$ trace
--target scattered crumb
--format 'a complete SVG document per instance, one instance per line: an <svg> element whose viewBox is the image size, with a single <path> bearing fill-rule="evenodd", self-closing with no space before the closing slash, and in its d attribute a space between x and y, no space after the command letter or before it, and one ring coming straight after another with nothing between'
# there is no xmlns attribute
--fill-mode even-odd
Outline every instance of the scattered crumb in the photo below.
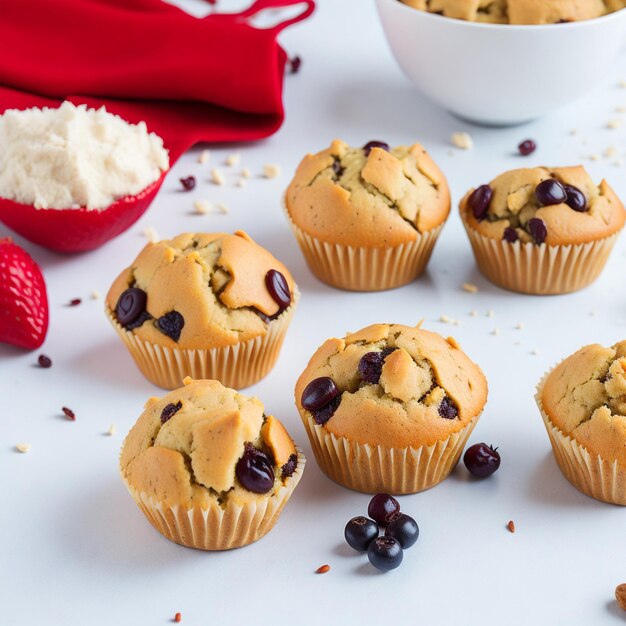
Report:
<svg viewBox="0 0 626 626"><path fill-rule="evenodd" d="M16 451L20 453L26 453L30 451L31 449L31 444L25 443L17 443L15 447Z"/></svg>
<svg viewBox="0 0 626 626"><path fill-rule="evenodd" d="M218 203L217 207L219 211L223 214L227 214L230 212L230 208L226 205L222 203Z"/></svg>
<svg viewBox="0 0 626 626"><path fill-rule="evenodd" d="M497 327L495 327L492 331L492 335L496 336L500 335L500 329Z"/></svg>
<svg viewBox="0 0 626 626"><path fill-rule="evenodd" d="M614 146L610 146L608 147L607 147L603 154L604 157L609 158L616 156L618 152L616 147Z"/></svg>
<svg viewBox="0 0 626 626"><path fill-rule="evenodd" d="M465 282L467 283L463 283L462 288L465 291L471 293L477 293L479 289L478 288L475 284L469 283Z"/></svg>
<svg viewBox="0 0 626 626"><path fill-rule="evenodd" d="M151 226L145 228L143 232L144 235L150 243L156 243L159 239L158 234L155 228Z"/></svg>
<svg viewBox="0 0 626 626"><path fill-rule="evenodd" d="M476 309L472 309L469 314L472 317L477 317L478 315L478 311Z"/></svg>
<svg viewBox="0 0 626 626"><path fill-rule="evenodd" d="M243 168L241 172L241 176L244 178L251 178L252 176L252 174L249 168L245 167L247 168Z"/></svg>
<svg viewBox="0 0 626 626"><path fill-rule="evenodd" d="M452 348L456 349L460 349L460 345L454 337L450 336L447 338L447 342Z"/></svg>
<svg viewBox="0 0 626 626"><path fill-rule="evenodd" d="M238 153L234 153L226 157L225 164L230 167L233 167L239 164L241 160L241 156Z"/></svg>
<svg viewBox="0 0 626 626"><path fill-rule="evenodd" d="M578 130L576 129L571 129L569 133L569 134L573 136L577 134Z"/></svg>
<svg viewBox="0 0 626 626"><path fill-rule="evenodd" d="M621 89L622 88L626 89L626 79L623 79L619 81L618 85Z"/></svg>
<svg viewBox="0 0 626 626"><path fill-rule="evenodd" d="M263 165L263 177L270 179L277 178L281 173L281 167L277 164L268 164Z"/></svg>
<svg viewBox="0 0 626 626"><path fill-rule="evenodd" d="M101 299L101 293L97 290L92 290L90 294L90 298L94 300L98 300Z"/></svg>
<svg viewBox="0 0 626 626"><path fill-rule="evenodd" d="M512 533L515 533L515 525L513 521L511 520L510 520L507 525L507 529Z"/></svg>
<svg viewBox="0 0 626 626"><path fill-rule="evenodd" d="M416 329L420 329L423 324L425 320L423 317L416 325L415 327Z"/></svg>
<svg viewBox="0 0 626 626"><path fill-rule="evenodd" d="M626 583L617 586L615 590L615 597L618 604L622 610L626 611Z"/></svg>
<svg viewBox="0 0 626 626"><path fill-rule="evenodd" d="M532 349L534 350L531 350L530 354L533 355L538 355L539 353L537 349Z"/></svg>
<svg viewBox="0 0 626 626"><path fill-rule="evenodd" d="M451 150L448 150L447 154L449 155L447 156L453 157L454 155L454 151L450 149Z"/></svg>
<svg viewBox="0 0 626 626"><path fill-rule="evenodd" d="M211 205L208 201L204 200L196 200L193 205L195 214L204 215L210 213L212 209Z"/></svg>
<svg viewBox="0 0 626 626"><path fill-rule="evenodd" d="M597 161L600 160L600 156L596 153L589 155L589 159L593 161Z"/></svg>
<svg viewBox="0 0 626 626"><path fill-rule="evenodd" d="M616 129L620 127L621 125L621 120L617 119L613 119L608 121L606 125L608 129Z"/></svg>
<svg viewBox="0 0 626 626"><path fill-rule="evenodd" d="M452 322L452 324L456 326L460 326L461 324L460 320L456 319L453 319Z"/></svg>
<svg viewBox="0 0 626 626"><path fill-rule="evenodd" d="M621 106L617 106L615 110L618 113L626 113L626 105L619 105Z"/></svg>
<svg viewBox="0 0 626 626"><path fill-rule="evenodd" d="M472 138L468 133L464 132L454 132L451 137L451 143L456 147L460 149L468 150L473 148L473 142Z"/></svg>
<svg viewBox="0 0 626 626"><path fill-rule="evenodd" d="M244 179L242 178L240 179L235 182L236 186L240 188L245 188L247 185L247 181Z"/></svg>
<svg viewBox="0 0 626 626"><path fill-rule="evenodd" d="M112 422L108 429L106 434L109 436L114 436L116 433L116 425L113 423Z"/></svg>
<svg viewBox="0 0 626 626"><path fill-rule="evenodd" d="M486 317L491 318L493 318L495 314L495 313L492 309L488 309L486 313Z"/></svg>
<svg viewBox="0 0 626 626"><path fill-rule="evenodd" d="M592 317L596 315L596 311L595 310L591 310L590 312L589 310L589 316L593 316Z"/></svg>
<svg viewBox="0 0 626 626"><path fill-rule="evenodd" d="M623 160L621 159L616 159L612 164L617 167L619 167L623 165Z"/></svg>
<svg viewBox="0 0 626 626"><path fill-rule="evenodd" d="M219 186L224 185L225 181L225 179L223 173L217 168L213 168L211 171L211 182Z"/></svg>
<svg viewBox="0 0 626 626"><path fill-rule="evenodd" d="M317 568L315 572L317 574L324 574L330 571L331 568L330 565L326 564Z"/></svg>
<svg viewBox="0 0 626 626"><path fill-rule="evenodd" d="M518 330L523 330L525 326L523 322L521 322L517 324L515 328Z"/></svg>
<svg viewBox="0 0 626 626"><path fill-rule="evenodd" d="M67 407L62 407L62 411L65 416L66 416L68 420L72 421L76 421L76 416L74 412L74 411Z"/></svg>
<svg viewBox="0 0 626 626"><path fill-rule="evenodd" d="M521 341L515 341L513 345L517 346L521 345Z"/></svg>
<svg viewBox="0 0 626 626"><path fill-rule="evenodd" d="M182 620L182 614L179 612L177 612L174 617L173 621L176 623L180 623Z"/></svg>
<svg viewBox="0 0 626 626"><path fill-rule="evenodd" d="M82 303L82 299L80 298L73 298L65 305L68 307L75 307L81 304Z"/></svg>
<svg viewBox="0 0 626 626"><path fill-rule="evenodd" d="M207 163L209 161L210 157L210 151L207 149L201 151L200 155L198 157L198 163L203 164Z"/></svg>

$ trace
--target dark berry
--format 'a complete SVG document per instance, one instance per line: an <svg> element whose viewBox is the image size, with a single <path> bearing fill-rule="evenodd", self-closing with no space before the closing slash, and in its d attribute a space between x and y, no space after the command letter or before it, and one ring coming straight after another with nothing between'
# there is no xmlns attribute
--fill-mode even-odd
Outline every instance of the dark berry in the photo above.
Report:
<svg viewBox="0 0 626 626"><path fill-rule="evenodd" d="M539 218L531 218L528 223L528 229L536 244L542 244L545 240L547 236L547 229L544 222Z"/></svg>
<svg viewBox="0 0 626 626"><path fill-rule="evenodd" d="M328 377L321 377L313 380L306 386L302 394L301 401L303 407L310 411L317 411L328 405L330 402L340 394L339 390L332 379Z"/></svg>
<svg viewBox="0 0 626 626"><path fill-rule="evenodd" d="M339 178L344 173L345 169L341 164L340 160L336 157L333 162L332 167L333 171L337 178Z"/></svg>
<svg viewBox="0 0 626 626"><path fill-rule="evenodd" d="M359 516L352 519L347 523L344 531L344 535L347 543L355 550L363 552L367 551L369 545L374 539L378 537L379 531L378 525L372 520L363 516Z"/></svg>
<svg viewBox="0 0 626 626"><path fill-rule="evenodd" d="M571 185L563 184L566 194L566 198L565 203L572 209L578 212L584 212L588 210L586 197L581 190Z"/></svg>
<svg viewBox="0 0 626 626"><path fill-rule="evenodd" d="M458 415L458 409L455 403L446 395L441 402L438 409L439 414L442 418L449 419L455 419Z"/></svg>
<svg viewBox="0 0 626 626"><path fill-rule="evenodd" d="M463 459L465 466L472 475L479 478L483 478L491 475L499 468L501 460L500 455L495 448L484 443L479 443L473 445L466 450Z"/></svg>
<svg viewBox="0 0 626 626"><path fill-rule="evenodd" d="M183 317L178 311L172 311L158 318L157 322L157 326L161 332L168 336L174 341L178 341L185 322Z"/></svg>
<svg viewBox="0 0 626 626"><path fill-rule="evenodd" d="M40 354L38 358L38 363L41 368L50 368L52 365L52 360L47 356L43 354Z"/></svg>
<svg viewBox="0 0 626 626"><path fill-rule="evenodd" d="M333 416L341 401L341 396L336 396L329 404L322 408L316 411L312 411L313 418L318 425L323 425Z"/></svg>
<svg viewBox="0 0 626 626"><path fill-rule="evenodd" d="M390 537L397 540L403 549L407 549L413 546L416 542L419 536L419 528L415 520L411 517L401 513L397 515L394 515L388 523L385 532L385 537Z"/></svg>
<svg viewBox="0 0 626 626"><path fill-rule="evenodd" d="M126 328L138 320L145 312L147 301L147 293L138 288L127 288L120 296L116 305L116 316L119 323Z"/></svg>
<svg viewBox="0 0 626 626"><path fill-rule="evenodd" d="M536 150L537 146L535 142L530 139L521 142L518 146L519 153L523 156L527 156L531 154Z"/></svg>
<svg viewBox="0 0 626 626"><path fill-rule="evenodd" d="M289 61L290 73L294 74L298 73L300 69L302 64L302 60L300 56L296 55L291 59Z"/></svg>
<svg viewBox="0 0 626 626"><path fill-rule="evenodd" d="M382 571L389 571L399 567L403 559L403 551L399 542L395 539L390 537L383 536L375 539L370 543L367 552L370 563L376 568Z"/></svg>
<svg viewBox="0 0 626 626"><path fill-rule="evenodd" d="M281 272L272 269L267 272L265 278L266 287L274 301L279 305L279 309L278 314L285 310L291 303L291 296L288 283L285 277Z"/></svg>
<svg viewBox="0 0 626 626"><path fill-rule="evenodd" d="M297 467L297 454L292 454L287 461L281 468L281 474L283 478L287 478L293 475Z"/></svg>
<svg viewBox="0 0 626 626"><path fill-rule="evenodd" d="M141 326L145 322L153 318L147 311L142 312L138 318L134 321L130 323L126 324L125 328L128 330L132 330Z"/></svg>
<svg viewBox="0 0 626 626"><path fill-rule="evenodd" d="M540 206L549 206L564 203L567 197L566 192L562 184L558 181L554 179L546 179L537 185L535 189L535 197Z"/></svg>
<svg viewBox="0 0 626 626"><path fill-rule="evenodd" d="M473 191L468 198L467 204L472 213L475 218L480 221L485 218L492 198L493 192L490 186L484 183Z"/></svg>
<svg viewBox="0 0 626 626"><path fill-rule="evenodd" d="M396 349L394 348L385 348L378 352L369 352L363 355L360 360L358 366L359 375L363 381L373 384L377 384L380 378L385 358Z"/></svg>
<svg viewBox="0 0 626 626"><path fill-rule="evenodd" d="M372 498L368 506L368 515L373 519L381 526L385 526L390 518L394 515L400 512L400 503L392 496L385 493L379 493Z"/></svg>
<svg viewBox="0 0 626 626"><path fill-rule="evenodd" d="M506 227L503 234L503 239L508 242L511 243L518 241L519 237L515 228L511 227Z"/></svg>
<svg viewBox="0 0 626 626"><path fill-rule="evenodd" d="M238 461L236 467L236 475L240 483L248 490L255 493L263 494L268 492L274 487L274 472L272 464L268 456L250 444L246 442L243 455Z"/></svg>
<svg viewBox="0 0 626 626"><path fill-rule="evenodd" d="M180 182L185 192L186 191L190 191L195 188L196 184L196 180L194 176L190 174L190 176L184 178L180 178Z"/></svg>
<svg viewBox="0 0 626 626"><path fill-rule="evenodd" d="M69 307L74 307L80 305L82 301L82 299L78 298L74 298L69 301L67 305Z"/></svg>
<svg viewBox="0 0 626 626"><path fill-rule="evenodd" d="M388 152L390 151L390 147L387 143L380 141L373 140L366 143L363 147L363 149L365 156L368 156L373 148L379 148L384 150Z"/></svg>
<svg viewBox="0 0 626 626"><path fill-rule="evenodd" d="M164 424L174 416L182 407L181 401L178 401L176 404L170 403L163 408L160 418L162 424Z"/></svg>
<svg viewBox="0 0 626 626"><path fill-rule="evenodd" d="M76 417L74 411L67 407L62 407L62 411L67 418L72 421L75 421Z"/></svg>

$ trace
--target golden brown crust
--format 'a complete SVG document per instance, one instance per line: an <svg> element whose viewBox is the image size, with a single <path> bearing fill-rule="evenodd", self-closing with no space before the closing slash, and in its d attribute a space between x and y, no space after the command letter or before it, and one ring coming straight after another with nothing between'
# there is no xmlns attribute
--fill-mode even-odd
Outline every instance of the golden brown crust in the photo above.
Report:
<svg viewBox="0 0 626 626"><path fill-rule="evenodd" d="M551 246L582 244L606 238L623 228L626 218L626 212L622 203L604 179L597 187L582 166L550 168L541 167L511 170L503 173L489 183L493 193L486 220L477 221L468 206L468 199L473 190L469 191L461 201L460 210L466 225L487 237L502 241L504 230L508 227L515 228L520 241L529 242L533 240L528 231L528 223L531 218L540 218L547 228L546 244ZM534 190L539 183L553 177L561 182L576 187L584 193L589 207L585 212L574 211L566 203L540 207L535 198Z"/></svg>
<svg viewBox="0 0 626 626"><path fill-rule="evenodd" d="M268 323L259 316L255 309L270 317L280 310L266 287L265 276L269 270L276 270L285 275L292 296L296 287L292 276L284 265L241 230L232 235L223 233L201 234L186 233L169 240L148 244L131 265L120 273L107 294L106 305L114 313L120 294L130 286L138 287L147 293L147 312L153 317L131 331L142 340L166 347L185 349L205 349L236 344L267 333ZM184 325L177 342L159 330L156 319L175 310L183 316Z"/></svg>
<svg viewBox="0 0 626 626"><path fill-rule="evenodd" d="M410 147L400 146L389 151L374 147L367 157L362 148L352 148L343 142L335 139L329 148L313 155L309 154L302 160L286 192L286 209L294 223L307 234L330 243L360 247L376 247L395 246L416 240L418 234L431 230L445 221L450 211L449 189L444 176L420 143Z"/></svg>
<svg viewBox="0 0 626 626"><path fill-rule="evenodd" d="M487 399L487 382L480 368L459 349L438 334L425 330L399 325L375 324L342 339L328 339L314 354L296 384L295 397L298 410L306 418L311 414L302 407L301 399L304 388L317 377L330 376L342 394L338 408L324 426L327 431L363 444L380 445L393 448L417 447L432 444L462 429L482 412ZM385 358L379 384L363 383L358 371L359 361L367 352L378 352L384 348L395 349ZM458 416L452 419L441 417L440 406L445 397L458 409Z"/></svg>
<svg viewBox="0 0 626 626"><path fill-rule="evenodd" d="M125 440L120 458L120 470L130 487L167 506L199 507L206 508L210 501L217 501L223 508L230 502L244 503L252 500L271 497L284 483L280 459L274 459L275 486L268 494L256 494L245 489L236 478L235 468L244 451L244 444L249 443L271 455L275 449L288 458L296 452L293 442L280 422L273 416L268 432L262 404L258 399L246 397L212 380L187 380L184 387L173 391L160 399L150 401ZM162 424L162 413L169 404L177 407L171 417Z"/></svg>
<svg viewBox="0 0 626 626"><path fill-rule="evenodd" d="M626 468L626 340L608 348L595 344L584 347L560 363L548 376L541 392L541 401L543 409L554 425L567 435L572 437L592 454L596 454L609 461L616 461Z"/></svg>

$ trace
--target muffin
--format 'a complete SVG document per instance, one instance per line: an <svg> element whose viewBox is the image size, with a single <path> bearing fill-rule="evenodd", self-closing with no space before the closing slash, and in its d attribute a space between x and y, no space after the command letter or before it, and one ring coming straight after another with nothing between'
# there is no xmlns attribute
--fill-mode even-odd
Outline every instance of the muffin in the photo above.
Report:
<svg viewBox="0 0 626 626"><path fill-rule="evenodd" d="M340 339L328 339L314 354L296 384L295 401L319 465L330 478L349 488L368 493L383 492L405 494L425 490L441 482L454 468L487 400L487 382L480 368L467 357L453 338L446 339L433 332L401 325L374 324Z"/></svg>
<svg viewBox="0 0 626 626"><path fill-rule="evenodd" d="M507 289L530 294L560 294L582 289L594 281L602 270L626 218L625 208L605 179L597 187L582 166L554 168L541 167L511 170L467 193L460 203L461 216L481 272L492 282Z"/></svg>
<svg viewBox="0 0 626 626"><path fill-rule="evenodd" d="M579 490L596 499L615 504L626 505L626 341L622 341L609 348L596 344L586 346L560 363L538 385L536 399L548 433L556 460L564 476Z"/></svg>
<svg viewBox="0 0 626 626"><path fill-rule="evenodd" d="M477 22L506 24L533 25L561 23L592 19L626 7L626 0L544 0L400 0L405 4L420 10L440 14L446 17Z"/></svg>
<svg viewBox="0 0 626 626"><path fill-rule="evenodd" d="M410 282L422 273L430 257L436 240L450 210L450 196L446 179L421 145L390 147L383 142L371 141L362 148L354 148L336 139L329 148L302 160L286 192L285 208L293 230L311 271L321 280L330 285L348 290L367 291L390 289Z"/></svg>
<svg viewBox="0 0 626 626"><path fill-rule="evenodd" d="M106 298L106 313L145 377L155 384L168 389L178 388L186 376L217 379L227 386L242 388L254 384L266 375L275 363L299 295L293 279L286 267L242 231L232 234L183 234L169 240L148 244L131 265L120 274L113 284Z"/></svg>
<svg viewBox="0 0 626 626"><path fill-rule="evenodd" d="M123 444L120 460L121 475L130 493L151 524L168 539L185 546L207 550L224 550L243 546L258 540L271 530L301 477L305 460L280 421L274 417L265 415L263 404L257 399L244 396L214 380L192 380L187 378L184 387L174 390L162 398L151 398Z"/></svg>

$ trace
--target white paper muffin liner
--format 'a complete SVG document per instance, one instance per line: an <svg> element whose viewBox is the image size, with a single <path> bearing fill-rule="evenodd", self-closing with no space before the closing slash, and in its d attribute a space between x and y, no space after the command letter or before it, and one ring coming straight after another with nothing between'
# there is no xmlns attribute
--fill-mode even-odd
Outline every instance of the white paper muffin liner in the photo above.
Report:
<svg viewBox="0 0 626 626"><path fill-rule="evenodd" d="M462 214L463 222L471 244L478 267L488 280L505 289L523 293L539 295L550 295L567 293L579 290L594 282L602 271L613 247L619 235L619 231L606 238L583 244L550 246L545 244L539 245L517 241L512 243L487 237L473 228L467 223Z"/></svg>
<svg viewBox="0 0 626 626"><path fill-rule="evenodd" d="M478 415L461 430L430 446L399 448L391 448L379 445L361 444L328 432L323 426L316 424L311 416L300 413L319 466L329 478L348 488L365 493L375 493L384 492L401 495L419 492L431 488L446 478L456 465L463 451L465 444L478 420Z"/></svg>
<svg viewBox="0 0 626 626"><path fill-rule="evenodd" d="M571 484L586 495L604 502L626 506L626 468L615 461L605 460L599 455L590 453L587 449L578 443L575 438L562 432L550 419L544 409L542 402L542 394L545 383L552 370L551 368L543 377L537 386L535 398L551 443L555 459L562 473Z"/></svg>
<svg viewBox="0 0 626 626"><path fill-rule="evenodd" d="M123 341L141 372L151 382L165 389L175 389L183 385L183 379L188 376L194 379L215 379L227 387L242 389L256 383L268 374L273 367L277 359L299 298L299 292L295 289L293 302L277 319L270 322L266 334L232 345L207 349L181 349L165 347L142 340L119 324L110 309L106 307L107 317Z"/></svg>
<svg viewBox="0 0 626 626"><path fill-rule="evenodd" d="M423 233L419 233L414 241L391 247L357 247L326 242L306 233L293 222L283 199L283 208L309 268L320 280L334 287L355 291L376 291L396 288L411 282L423 273L429 260L438 237L445 223Z"/></svg>
<svg viewBox="0 0 626 626"><path fill-rule="evenodd" d="M296 470L272 496L249 502L244 505L227 502L223 509L215 500L208 509L198 507L188 508L177 506L168 506L135 489L124 479L129 492L152 526L170 541L189 547L204 550L227 550L244 546L254 542L261 538L274 527L282 510L302 477L306 460L301 450L297 447L298 461Z"/></svg>

